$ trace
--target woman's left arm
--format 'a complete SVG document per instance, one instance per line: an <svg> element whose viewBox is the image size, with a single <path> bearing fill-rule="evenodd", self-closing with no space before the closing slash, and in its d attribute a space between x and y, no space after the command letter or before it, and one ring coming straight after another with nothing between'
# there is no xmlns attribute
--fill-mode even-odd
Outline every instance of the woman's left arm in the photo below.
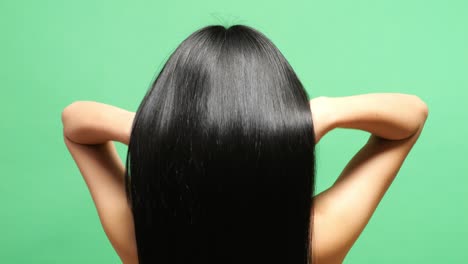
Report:
<svg viewBox="0 0 468 264"><path fill-rule="evenodd" d="M131 128L135 113L115 106L93 101L75 101L66 107L62 113L62 119L64 134L71 141L81 144L93 145L103 143L107 141L117 141L122 143L128 145L130 137Z"/></svg>
<svg viewBox="0 0 468 264"><path fill-rule="evenodd" d="M128 145L130 137L131 128L135 113L111 105L90 101L76 101L65 108L62 113L63 132L64 142L76 164L88 188L94 202L103 228L110 242L124 264L138 263L136 243L132 213L125 192L125 167L118 154L113 141L117 141Z"/></svg>

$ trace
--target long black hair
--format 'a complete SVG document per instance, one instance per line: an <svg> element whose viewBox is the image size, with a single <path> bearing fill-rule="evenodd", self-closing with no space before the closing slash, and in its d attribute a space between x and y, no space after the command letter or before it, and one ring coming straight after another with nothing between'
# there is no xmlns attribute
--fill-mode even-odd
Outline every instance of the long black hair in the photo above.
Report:
<svg viewBox="0 0 468 264"><path fill-rule="evenodd" d="M249 26L236 24L231 26L210 25L195 31L179 45L166 62L139 106L134 119L127 155L125 179L127 196L132 209L138 252L139 263L171 264L176 263L262 263L301 264L310 263L311 252L312 210L315 185L315 138L308 96L303 86L290 65L278 49L264 34Z"/></svg>

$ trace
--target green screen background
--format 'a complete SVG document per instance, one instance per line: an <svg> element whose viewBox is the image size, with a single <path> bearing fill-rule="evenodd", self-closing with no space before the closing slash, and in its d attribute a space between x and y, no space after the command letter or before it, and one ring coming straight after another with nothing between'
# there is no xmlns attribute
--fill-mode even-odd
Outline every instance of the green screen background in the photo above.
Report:
<svg viewBox="0 0 468 264"><path fill-rule="evenodd" d="M466 135L468 131L468 1L373 1L367 0L345 1L207 1L55 1L0 1L0 105L2 113L0 159L2 170L0 189L1 210L0 229L0 263L119 263L119 259L105 235L87 187L62 140L61 110L75 100L93 100L135 111L154 77L176 46L192 32L208 24L247 24L263 32L278 46L295 70L311 97L321 96L342 96L373 92L399 92L419 95L428 105L430 114L423 133L364 231L346 258L345 263L468 263L468 168ZM318 179L317 193L330 186L352 156L365 142L369 134L363 131L339 129L331 132L317 145ZM116 142L121 159L125 158L126 146Z"/></svg>

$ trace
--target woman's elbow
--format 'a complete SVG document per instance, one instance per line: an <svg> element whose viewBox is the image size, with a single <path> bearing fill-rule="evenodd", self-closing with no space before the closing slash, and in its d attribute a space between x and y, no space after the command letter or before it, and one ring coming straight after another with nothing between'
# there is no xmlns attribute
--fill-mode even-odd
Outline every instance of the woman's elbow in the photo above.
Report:
<svg viewBox="0 0 468 264"><path fill-rule="evenodd" d="M420 97L416 95L412 94L413 100L412 104L414 105L415 113L417 113L419 114L417 119L419 126L424 125L425 122L428 116L428 114L429 112L427 103Z"/></svg>
<svg viewBox="0 0 468 264"><path fill-rule="evenodd" d="M421 99L421 98L417 96L418 101L419 101L421 116L422 123L424 124L428 116L429 112L427 103Z"/></svg>

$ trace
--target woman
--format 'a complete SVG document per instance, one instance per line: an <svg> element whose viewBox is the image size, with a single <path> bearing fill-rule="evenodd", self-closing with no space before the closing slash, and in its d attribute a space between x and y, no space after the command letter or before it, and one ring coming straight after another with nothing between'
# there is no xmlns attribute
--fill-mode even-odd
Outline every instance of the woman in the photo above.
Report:
<svg viewBox="0 0 468 264"><path fill-rule="evenodd" d="M228 28L221 26L208 26L196 31L179 45L164 66L135 113L111 105L90 101L76 101L62 111L65 142L89 189L105 232L123 263L341 263L363 230L420 134L428 115L427 105L418 96L399 93L374 93L340 97L321 96L309 100L303 86L287 61L273 43L259 31L245 25L235 25ZM332 186L315 196L315 146L325 134L335 128L361 129L370 133L369 139L350 161ZM126 167L121 161L112 142L117 141L128 145Z"/></svg>

